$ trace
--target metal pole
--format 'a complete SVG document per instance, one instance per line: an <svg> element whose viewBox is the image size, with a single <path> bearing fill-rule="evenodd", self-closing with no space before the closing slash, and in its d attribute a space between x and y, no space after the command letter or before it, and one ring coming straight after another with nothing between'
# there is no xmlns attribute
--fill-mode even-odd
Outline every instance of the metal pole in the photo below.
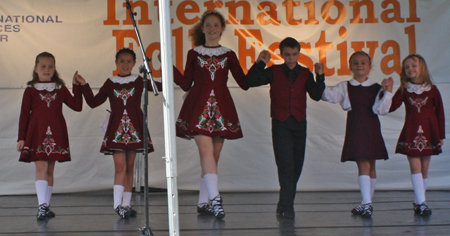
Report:
<svg viewBox="0 0 450 236"><path fill-rule="evenodd" d="M168 207L169 229L169 235L174 236L179 235L178 195L177 186L177 172L175 130L175 124L173 90L173 74L172 51L172 45L171 47L172 37L170 15L170 1L159 1L160 29L161 55L161 64L164 104L164 122L165 144L165 153L166 169L167 185Z"/></svg>
<svg viewBox="0 0 450 236"><path fill-rule="evenodd" d="M148 98L148 94L146 89L145 89L147 85L147 73L145 73L145 69L144 66L140 66L140 72L143 73L144 77L143 83L144 87L144 102L143 106L144 112L144 128L143 132L144 132L143 136L144 148L144 170L145 176L144 189L145 211L145 226L141 228L137 229L139 230L141 235L144 236L153 236L153 234L150 228L149 223L149 211L148 188L148 138L149 138L147 133L148 131L148 121L147 116Z"/></svg>
<svg viewBox="0 0 450 236"><path fill-rule="evenodd" d="M134 169L134 179L133 184L135 188L135 191L133 192L140 193L142 184L141 185L142 179L142 169L141 167L143 166L142 161L142 154L137 154Z"/></svg>
<svg viewBox="0 0 450 236"><path fill-rule="evenodd" d="M144 124L143 131L144 159L144 172L145 177L144 188L145 210L145 226L138 229L141 235L150 236L154 236L149 226L149 212L148 189L148 132L148 117L147 113L148 101L148 96L147 81L149 78L153 89L155 96L159 94L158 90L152 76L152 73L149 64L150 59L146 56L137 26L134 17L136 13L132 11L132 8L129 0L126 0L126 5L133 23L135 31L144 61L144 66L140 66L140 71L143 75L143 118Z"/></svg>

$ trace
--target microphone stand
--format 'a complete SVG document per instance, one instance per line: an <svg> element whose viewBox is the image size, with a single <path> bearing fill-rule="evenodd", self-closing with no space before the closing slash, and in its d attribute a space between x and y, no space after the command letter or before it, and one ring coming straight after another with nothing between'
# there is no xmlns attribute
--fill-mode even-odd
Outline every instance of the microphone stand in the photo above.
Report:
<svg viewBox="0 0 450 236"><path fill-rule="evenodd" d="M141 65L138 72L143 73L143 91L144 95L143 102L143 118L144 122L143 129L144 154L145 176L144 190L145 208L145 226L137 230L144 236L154 236L149 226L149 212L148 189L148 118L148 114L147 110L148 104L148 100L147 75L150 79L151 83L155 96L159 95L159 92L155 83L152 76L152 72L149 65L149 61L152 60L146 56L137 26L134 17L138 13L132 12L131 5L128 0L126 0L126 5L133 23L134 28L143 57L144 62L144 66Z"/></svg>

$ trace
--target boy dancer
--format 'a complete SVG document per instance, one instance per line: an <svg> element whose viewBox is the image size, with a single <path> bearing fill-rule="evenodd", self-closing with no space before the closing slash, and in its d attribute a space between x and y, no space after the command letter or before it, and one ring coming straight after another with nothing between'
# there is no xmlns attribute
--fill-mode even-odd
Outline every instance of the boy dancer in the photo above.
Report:
<svg viewBox="0 0 450 236"><path fill-rule="evenodd" d="M280 187L279 200L276 211L277 215L280 215L286 218L295 218L294 205L297 184L302 170L304 159L306 140L306 92L315 102L320 100L325 87L323 69L323 64L316 63L315 68L317 83L314 79L313 75L308 68L303 67L298 64L299 53L301 48L299 42L293 38L289 37L281 41L279 48L285 63L280 65L274 65L264 70L266 64L270 59L270 53L265 50L261 52L257 60L250 70L247 76L249 87L255 87L268 84L272 85L270 90L271 104L272 132L273 147L278 171L278 175Z"/></svg>

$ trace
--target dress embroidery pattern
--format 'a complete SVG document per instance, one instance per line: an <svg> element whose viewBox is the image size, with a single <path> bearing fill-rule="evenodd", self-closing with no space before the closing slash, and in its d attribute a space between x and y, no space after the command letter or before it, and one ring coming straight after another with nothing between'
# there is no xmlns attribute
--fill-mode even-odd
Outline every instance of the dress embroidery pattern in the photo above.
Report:
<svg viewBox="0 0 450 236"><path fill-rule="evenodd" d="M209 131L211 133L214 131L223 131L227 129L224 124L224 119L217 104L218 103L216 100L214 90L211 90L210 96L204 109L199 118L199 122L196 126L197 128Z"/></svg>
<svg viewBox="0 0 450 236"><path fill-rule="evenodd" d="M103 147L107 147L107 142L109 137L107 136L105 136L103 141L102 144Z"/></svg>
<svg viewBox="0 0 450 236"><path fill-rule="evenodd" d="M115 96L122 99L125 107L128 99L129 98L135 94L135 88L130 89L132 90L127 90L126 88L122 88L122 90L115 90L113 91Z"/></svg>
<svg viewBox="0 0 450 236"><path fill-rule="evenodd" d="M411 143L409 148L418 150L421 152L425 149L432 149L432 148L427 139L423 134L424 132L421 125L420 124L417 133L418 131L418 134L413 141L413 143Z"/></svg>
<svg viewBox="0 0 450 236"><path fill-rule="evenodd" d="M34 150L29 148L30 147L24 146L22 152L24 154L29 154Z"/></svg>
<svg viewBox="0 0 450 236"><path fill-rule="evenodd" d="M139 138L139 133L135 130L134 126L131 121L126 110L127 109L125 109L118 128L116 132L115 133L115 137L113 141L112 139L112 142L119 143L123 143L127 145L129 143L138 143L142 141Z"/></svg>
<svg viewBox="0 0 450 236"><path fill-rule="evenodd" d="M68 150L63 149L59 146L56 148L55 149L56 144L54 139L51 137L52 135L51 129L49 125L46 132L47 137L44 140L42 144L43 145L39 145L36 152L39 153L46 153L47 155L48 156L53 153L60 154L69 154L69 150L67 149Z"/></svg>
<svg viewBox="0 0 450 236"><path fill-rule="evenodd" d="M228 128L230 131L235 133L240 131L240 124L238 123L234 125L230 122L228 122Z"/></svg>
<svg viewBox="0 0 450 236"><path fill-rule="evenodd" d="M411 105L415 106L418 109L418 113L420 113L420 110L422 106L426 105L427 101L428 101L428 97L423 98L423 99L419 97L415 99L414 99L410 97L409 99L411 103Z"/></svg>
<svg viewBox="0 0 450 236"><path fill-rule="evenodd" d="M211 80L214 81L216 71L221 68L224 68L226 65L227 58L217 59L214 56L206 59L199 56L198 58L198 62L201 67L205 67L209 71L211 76Z"/></svg>
<svg viewBox="0 0 450 236"><path fill-rule="evenodd" d="M44 95L40 93L39 94L39 95L42 100L47 102L47 106L50 107L50 103L55 100L56 100L57 94L57 93L52 94L48 93Z"/></svg>
<svg viewBox="0 0 450 236"><path fill-rule="evenodd" d="M178 117L176 125L184 130L188 130L189 124L186 120L184 121L179 117Z"/></svg>

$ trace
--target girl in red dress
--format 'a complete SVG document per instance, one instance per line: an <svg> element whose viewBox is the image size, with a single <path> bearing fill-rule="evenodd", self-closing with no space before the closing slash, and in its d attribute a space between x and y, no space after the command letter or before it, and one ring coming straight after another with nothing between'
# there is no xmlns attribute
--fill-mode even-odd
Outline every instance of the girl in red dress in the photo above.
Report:
<svg viewBox="0 0 450 236"><path fill-rule="evenodd" d="M39 207L37 215L37 220L42 220L48 217L54 217L55 213L49 209L50 201L53 190L55 161L61 162L70 161L71 157L66 123L62 111L62 107L63 103L75 111L81 111L82 107L82 98L79 85L76 84L74 79L73 90L74 96L72 96L56 70L55 57L51 54L47 52L43 52L36 57L32 80L27 83L27 87L24 92L19 122L19 129L17 149L21 154L19 161L24 162L35 162L36 172L35 183Z"/></svg>
<svg viewBox="0 0 450 236"><path fill-rule="evenodd" d="M378 115L386 115L391 104L393 79L391 78L383 80L381 85L375 82L368 77L372 67L371 64L372 60L368 54L362 51L359 51L352 54L349 60L350 68L353 74L353 79L349 81L345 81L338 84L333 88L326 88L322 96L323 100L334 103L340 103L343 110L348 111L345 138L341 159L342 162L351 161L356 162L358 169L358 178L362 200L361 204L351 210L353 214L371 217L373 213L372 199L376 183L376 170L375 166L376 160L385 160L389 158L382 135Z"/></svg>
<svg viewBox="0 0 450 236"><path fill-rule="evenodd" d="M437 155L442 152L443 139L445 139L445 122L443 105L440 93L436 86L432 83L426 63L423 57L417 54L413 54L406 57L402 63L402 71L400 75L400 86L393 98L390 112L394 111L404 103L406 112L404 125L398 140L395 152L406 155L409 162L411 174L411 179L415 195L415 200L413 203L415 212L423 216L431 215L431 211L428 207L425 201L425 195L428 177L428 171L431 155Z"/></svg>
<svg viewBox="0 0 450 236"><path fill-rule="evenodd" d="M208 11L203 14L198 24L192 30L191 38L196 47L188 51L184 76L175 67L174 72L175 83L185 91L189 91L185 99L176 123L176 130L177 136L185 138L194 138L199 150L200 160L202 171L200 181L200 187L197 211L204 214L214 214L216 218L223 218L225 214L222 205L222 199L218 190L218 176L217 167L222 147L225 139L237 139L243 137L235 106L227 85L228 73L230 71L240 87L244 90L248 89L244 73L235 54L231 49L222 46L218 43L225 28L225 18L217 11Z"/></svg>
<svg viewBox="0 0 450 236"><path fill-rule="evenodd" d="M143 138L142 134L144 125L143 118L143 113L141 109L141 96L143 92L143 78L138 75L131 74L133 68L136 62L136 55L134 51L128 48L122 48L116 54L116 58L115 63L119 70L119 74L107 79L95 97L89 85L81 75L77 75L76 79L82 85L81 90L85 98L87 104L92 108L99 106L109 99L111 112L108 124L100 151L106 155L113 155L115 170L115 174L113 190L114 204L113 206L118 215L122 218L127 218L130 216L134 216L138 213L130 205L132 194L134 167L136 152L144 152ZM153 153L153 145L148 135L148 151ZM159 90L162 90L161 83L156 81ZM148 83L148 90L153 91L151 83Z"/></svg>

